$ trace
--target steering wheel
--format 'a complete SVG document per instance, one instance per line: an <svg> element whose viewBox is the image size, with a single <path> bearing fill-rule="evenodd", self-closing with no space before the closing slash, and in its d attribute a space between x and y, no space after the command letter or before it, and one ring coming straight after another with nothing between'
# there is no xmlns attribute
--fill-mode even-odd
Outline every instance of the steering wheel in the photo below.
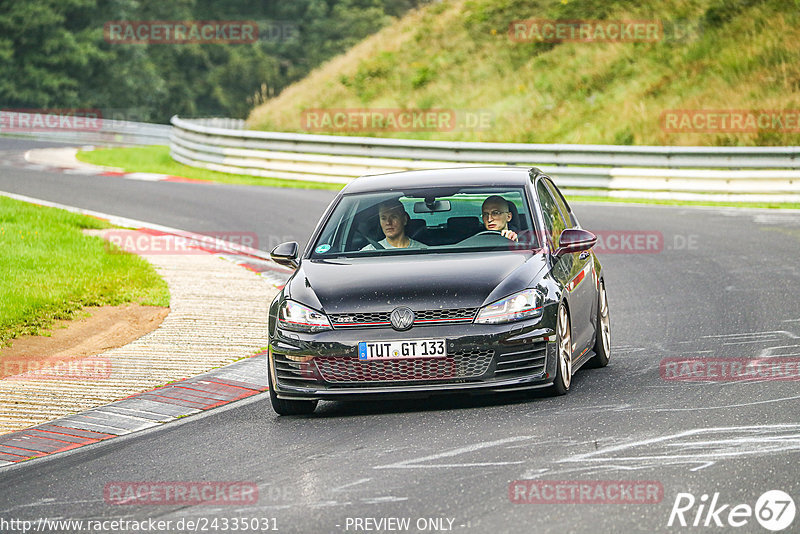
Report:
<svg viewBox="0 0 800 534"><path fill-rule="evenodd" d="M494 235L498 235L502 236L502 234L500 231L492 230L485 230L478 233L471 237L476 237L476 236L493 234Z"/></svg>

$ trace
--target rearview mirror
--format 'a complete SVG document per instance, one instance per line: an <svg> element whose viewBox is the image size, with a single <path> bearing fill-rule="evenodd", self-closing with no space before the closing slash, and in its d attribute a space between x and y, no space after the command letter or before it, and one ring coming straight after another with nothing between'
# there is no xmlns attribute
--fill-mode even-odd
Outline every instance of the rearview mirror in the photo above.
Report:
<svg viewBox="0 0 800 534"><path fill-rule="evenodd" d="M271 251L270 256L273 261L281 265L295 269L299 266L298 257L298 251L299 247L297 242L285 242L277 246Z"/></svg>
<svg viewBox="0 0 800 534"><path fill-rule="evenodd" d="M554 255L559 258L565 254L584 251L592 248L597 243L597 236L591 232L581 229L574 228L563 230L560 236L557 250Z"/></svg>
<svg viewBox="0 0 800 534"><path fill-rule="evenodd" d="M451 209L450 201L448 200L428 201L427 198L425 202L416 202L413 209L414 213L424 213L441 212L450 211Z"/></svg>

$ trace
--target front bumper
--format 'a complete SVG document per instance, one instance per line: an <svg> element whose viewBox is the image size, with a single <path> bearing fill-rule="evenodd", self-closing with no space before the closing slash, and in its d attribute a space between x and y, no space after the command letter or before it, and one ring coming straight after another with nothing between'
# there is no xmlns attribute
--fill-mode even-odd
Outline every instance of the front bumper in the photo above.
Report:
<svg viewBox="0 0 800 534"><path fill-rule="evenodd" d="M403 333L389 328L357 329L337 329L315 334L303 334L277 329L270 339L268 365L271 385L278 398L290 400L410 397L425 397L435 394L457 392L478 394L544 387L553 383L556 370L555 332L549 328L544 328L538 319L502 325L486 325L470 324L417 327ZM399 360L363 361L358 359L358 343L362 341L388 341L414 339L446 339L448 358L412 358Z"/></svg>

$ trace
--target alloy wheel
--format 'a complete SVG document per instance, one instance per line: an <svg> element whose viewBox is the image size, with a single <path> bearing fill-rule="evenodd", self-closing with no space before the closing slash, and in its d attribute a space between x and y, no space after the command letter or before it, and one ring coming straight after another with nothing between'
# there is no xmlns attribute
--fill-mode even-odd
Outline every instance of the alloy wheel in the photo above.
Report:
<svg viewBox="0 0 800 534"><path fill-rule="evenodd" d="M558 323L559 345L558 349L559 353L558 359L562 378L565 389L568 389L571 383L572 371L572 358L571 339L568 316L566 311L566 307L562 305L559 310Z"/></svg>
<svg viewBox="0 0 800 534"><path fill-rule="evenodd" d="M601 336L604 352L607 356L610 352L610 325L608 305L606 291L603 283L601 284L600 305L600 320Z"/></svg>

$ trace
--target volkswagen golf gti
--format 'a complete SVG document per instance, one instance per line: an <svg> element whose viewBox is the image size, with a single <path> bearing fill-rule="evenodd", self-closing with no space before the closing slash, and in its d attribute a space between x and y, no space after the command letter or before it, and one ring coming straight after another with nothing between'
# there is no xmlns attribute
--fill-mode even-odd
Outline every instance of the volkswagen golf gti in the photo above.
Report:
<svg viewBox="0 0 800 534"><path fill-rule="evenodd" d="M546 387L559 396L569 390L574 372L585 364L597 367L608 365L610 348L608 307L602 268L592 249L597 237L582 227L552 180L537 168L505 167L476 167L403 172L362 177L345 186L325 211L302 254L296 241L279 245L270 253L273 260L296 270L269 307L268 372L272 407L280 415L311 414L320 400L352 400L431 395L452 392L485 394Z"/></svg>

